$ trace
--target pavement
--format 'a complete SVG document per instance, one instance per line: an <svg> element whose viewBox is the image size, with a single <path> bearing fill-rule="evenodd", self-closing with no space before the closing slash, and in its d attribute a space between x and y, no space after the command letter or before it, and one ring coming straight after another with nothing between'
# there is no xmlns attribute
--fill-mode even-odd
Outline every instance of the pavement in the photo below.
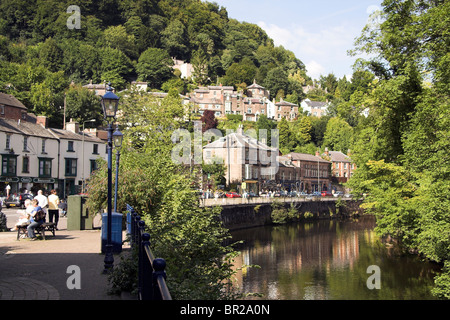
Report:
<svg viewBox="0 0 450 320"><path fill-rule="evenodd" d="M101 252L101 229L67 231L67 218L60 218L55 237L50 233L46 232L46 240L31 241L27 239L16 240L18 232L0 232L0 300L136 300L135 296L128 294L112 295L107 292L110 287L107 274L103 274L104 266L104 256ZM120 262L120 255L114 255L115 265ZM8 227L12 227L15 222L8 219ZM129 248L124 245L122 254L126 253Z"/></svg>

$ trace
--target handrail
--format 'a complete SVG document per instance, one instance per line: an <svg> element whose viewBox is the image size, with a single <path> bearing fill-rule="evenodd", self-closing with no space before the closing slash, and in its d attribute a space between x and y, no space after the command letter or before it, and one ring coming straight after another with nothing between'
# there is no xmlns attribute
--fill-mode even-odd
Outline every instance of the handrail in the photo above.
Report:
<svg viewBox="0 0 450 320"><path fill-rule="evenodd" d="M150 247L150 234L145 232L146 227L145 223L135 211L133 207L127 204L127 221L129 225L128 231L130 235L131 247L138 247L138 300L172 300L171 295L166 283L167 276L165 271L166 263L164 259L156 258L155 257Z"/></svg>

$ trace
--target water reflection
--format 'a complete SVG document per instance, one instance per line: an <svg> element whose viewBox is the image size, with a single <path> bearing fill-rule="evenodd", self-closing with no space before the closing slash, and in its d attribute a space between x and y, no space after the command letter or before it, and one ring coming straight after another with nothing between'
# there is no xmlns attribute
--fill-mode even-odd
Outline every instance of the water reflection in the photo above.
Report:
<svg viewBox="0 0 450 320"><path fill-rule="evenodd" d="M375 221L370 217L364 217L356 221L351 220L341 221L330 220L271 227L262 227L232 232L233 240L243 240L244 244L237 248L241 253L236 262L236 268L247 265L257 265L261 268L244 267L237 274L238 285L244 293L263 293L263 299L280 299L284 300L309 299L433 299L430 290L433 284L434 272L438 270L436 266L420 261L416 256L399 256L395 248L387 249L373 232ZM381 270L381 290L369 290L365 284L369 276L366 272L369 265L378 265Z"/></svg>

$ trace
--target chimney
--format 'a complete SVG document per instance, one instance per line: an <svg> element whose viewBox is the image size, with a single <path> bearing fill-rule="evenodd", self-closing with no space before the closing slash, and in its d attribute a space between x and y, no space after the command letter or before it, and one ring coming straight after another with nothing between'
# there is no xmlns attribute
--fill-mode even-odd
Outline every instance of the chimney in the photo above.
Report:
<svg viewBox="0 0 450 320"><path fill-rule="evenodd" d="M48 128L47 121L47 117L45 116L37 116L36 119L36 123L41 125L45 128Z"/></svg>
<svg viewBox="0 0 450 320"><path fill-rule="evenodd" d="M329 156L329 151L327 147L325 149L325 155L328 156Z"/></svg>
<svg viewBox="0 0 450 320"><path fill-rule="evenodd" d="M79 133L80 129L79 128L79 124L78 122L74 122L73 119L70 119L70 123L69 121L66 125L66 130L76 133Z"/></svg>
<svg viewBox="0 0 450 320"><path fill-rule="evenodd" d="M318 149L315 154L317 157L320 157L320 154Z"/></svg>

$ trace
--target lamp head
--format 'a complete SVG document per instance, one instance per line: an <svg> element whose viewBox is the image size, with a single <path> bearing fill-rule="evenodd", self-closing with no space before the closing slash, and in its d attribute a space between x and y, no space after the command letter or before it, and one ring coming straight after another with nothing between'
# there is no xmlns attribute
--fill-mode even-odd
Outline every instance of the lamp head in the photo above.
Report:
<svg viewBox="0 0 450 320"><path fill-rule="evenodd" d="M113 93L113 90L110 83L108 83L108 87L106 92L101 99L101 103L105 119L109 122L113 120L116 116L116 115L118 108L119 101L119 97Z"/></svg>

